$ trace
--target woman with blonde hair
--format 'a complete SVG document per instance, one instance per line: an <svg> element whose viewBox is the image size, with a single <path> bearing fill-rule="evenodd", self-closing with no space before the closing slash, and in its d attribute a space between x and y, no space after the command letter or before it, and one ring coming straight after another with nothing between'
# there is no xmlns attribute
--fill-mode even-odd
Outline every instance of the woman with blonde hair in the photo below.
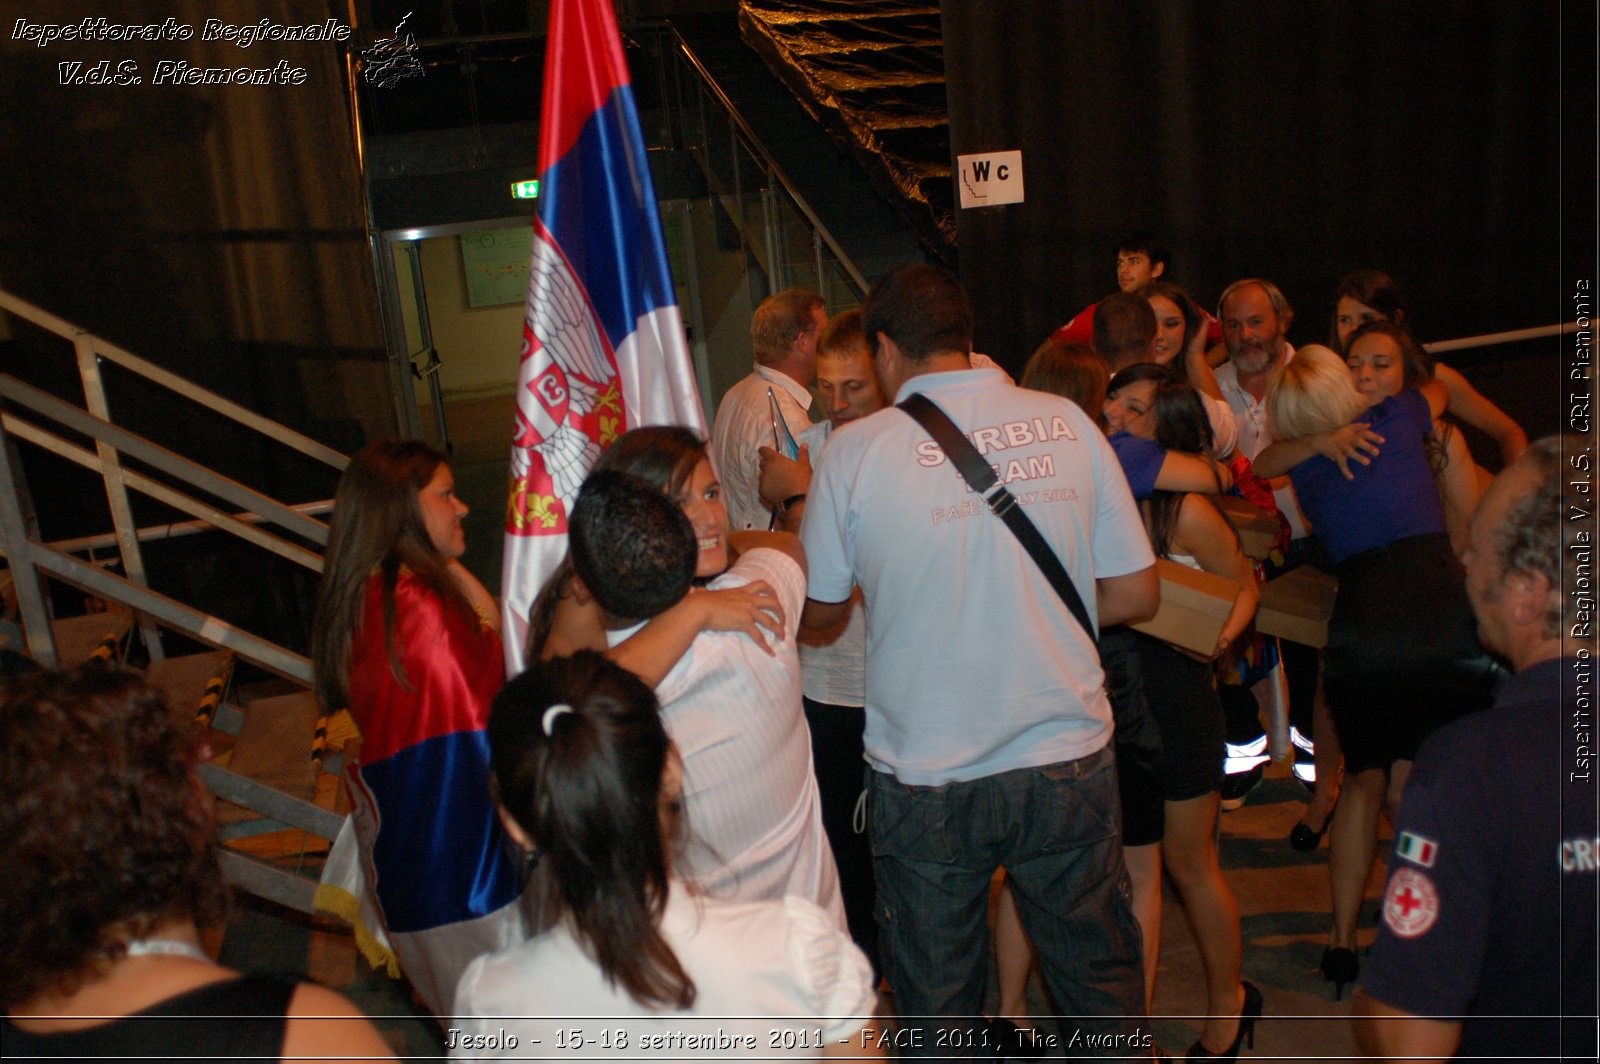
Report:
<svg viewBox="0 0 1600 1064"><path fill-rule="evenodd" d="M1420 740L1447 720L1487 704L1495 676L1475 637L1461 567L1450 547L1438 490L1428 461L1426 441L1446 400L1444 386L1435 380L1375 401L1358 390L1344 361L1324 346L1303 347L1267 389L1268 423L1276 442L1259 455L1255 465L1264 476L1289 475L1334 564L1339 581L1325 656L1324 692L1347 762L1339 813L1330 826L1333 931L1320 968L1338 993L1358 976L1359 964L1354 948L1359 909L1375 851L1377 818L1386 801L1395 809Z"/></svg>

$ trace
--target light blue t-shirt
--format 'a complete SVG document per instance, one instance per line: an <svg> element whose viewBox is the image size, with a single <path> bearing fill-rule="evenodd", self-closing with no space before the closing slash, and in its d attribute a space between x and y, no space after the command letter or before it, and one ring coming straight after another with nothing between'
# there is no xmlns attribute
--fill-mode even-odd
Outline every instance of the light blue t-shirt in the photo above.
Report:
<svg viewBox="0 0 1600 1064"><path fill-rule="evenodd" d="M801 532L809 562L808 596L840 603L858 582L865 595L867 626L866 754L870 764L910 785L935 785L1088 756L1107 745L1112 727L1097 650L1014 535L965 484L937 444L906 413L889 408L834 435L814 472ZM941 406L997 471L1062 561L1093 617L1096 579L1127 575L1155 564L1148 540L1118 462L1095 423L1068 399L1013 387L998 372L980 369L924 374L904 383L896 401L918 391Z"/></svg>

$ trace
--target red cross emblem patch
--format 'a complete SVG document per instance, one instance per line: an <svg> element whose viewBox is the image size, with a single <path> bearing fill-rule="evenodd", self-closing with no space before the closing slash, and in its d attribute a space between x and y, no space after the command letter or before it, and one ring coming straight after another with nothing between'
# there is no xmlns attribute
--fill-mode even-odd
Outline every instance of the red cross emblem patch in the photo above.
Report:
<svg viewBox="0 0 1600 1064"><path fill-rule="evenodd" d="M1400 868L1391 876L1383 904L1383 920L1392 932L1401 938L1415 938L1427 932L1434 925L1439 913L1439 897L1431 880L1425 873L1409 868Z"/></svg>

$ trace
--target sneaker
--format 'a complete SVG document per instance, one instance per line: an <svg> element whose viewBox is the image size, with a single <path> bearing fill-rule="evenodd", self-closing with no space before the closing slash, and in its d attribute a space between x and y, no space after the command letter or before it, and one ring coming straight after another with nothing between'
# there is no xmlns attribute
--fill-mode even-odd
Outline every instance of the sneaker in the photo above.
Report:
<svg viewBox="0 0 1600 1064"><path fill-rule="evenodd" d="M1221 808L1226 811L1235 810L1243 805L1247 796L1262 780L1264 773L1264 764L1259 764L1245 772L1226 775L1221 788Z"/></svg>

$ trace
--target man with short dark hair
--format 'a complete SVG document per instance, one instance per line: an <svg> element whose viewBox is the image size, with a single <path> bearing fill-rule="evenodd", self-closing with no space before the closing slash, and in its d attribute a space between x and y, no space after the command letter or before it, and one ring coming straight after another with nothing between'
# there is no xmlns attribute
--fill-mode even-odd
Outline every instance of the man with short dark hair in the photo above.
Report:
<svg viewBox="0 0 1600 1064"><path fill-rule="evenodd" d="M801 530L811 567L806 626L825 627L842 617L859 582L867 609L866 730L870 833L878 880L881 951L904 1027L920 1028L925 1052L969 1055L947 1035L981 1038L989 889L996 867L1005 867L1055 1001L1096 1046L1068 1045L1068 1053L1147 1054L1139 939L1118 835L1111 715L1093 635L1078 624L1014 534L961 479L942 448L904 411L887 409L833 435L812 479ZM921 394L944 411L993 467L1065 568L1097 624L1113 624L1153 614L1159 594L1149 542L1110 448L1095 423L1066 398L1013 387L995 370L970 368L972 314L960 282L939 267L918 263L895 270L873 287L863 313L881 386L898 400Z"/></svg>
<svg viewBox="0 0 1600 1064"><path fill-rule="evenodd" d="M751 339L756 361L752 373L729 388L719 405L712 430L712 456L724 490L733 530L768 529L772 515L760 501L758 447L775 445L769 389L777 402L778 412L789 433L795 436L811 424L808 412L813 400L809 389L816 379L817 344L828 320L822 297L806 289L788 289L764 299L752 316Z"/></svg>
<svg viewBox="0 0 1600 1064"><path fill-rule="evenodd" d="M1550 437L1534 444L1488 488L1472 521L1464 559L1467 588L1485 647L1508 659L1515 672L1490 709L1460 718L1429 736L1417 755L1400 809L1379 934L1355 1002L1357 1041L1369 1054L1414 1059L1596 1059L1596 900L1600 847L1593 754L1594 642L1589 578L1596 541L1592 498L1566 483L1590 484L1589 439Z"/></svg>
<svg viewBox="0 0 1600 1064"><path fill-rule="evenodd" d="M674 606L690 591L698 559L698 549L692 525L680 507L639 477L613 471L596 471L586 479L574 504L570 520L570 554L575 575L616 628L647 620ZM618 538L612 537L619 528L627 528L631 534Z"/></svg>
<svg viewBox="0 0 1600 1064"><path fill-rule="evenodd" d="M782 606L784 626L770 653L744 632L702 631L656 686L666 726L684 760L684 798L689 837L673 869L716 897L753 900L798 895L814 902L845 926L835 865L824 833L806 725L801 709L801 678L794 634L804 600L805 558L794 535L779 534L757 536L760 544L743 551L732 568L710 581L712 591L765 580ZM574 504L570 533L576 593L593 597L607 616L607 641L613 648L688 594L699 552L691 526L677 505L646 482L625 474L605 470L590 475Z"/></svg>
<svg viewBox="0 0 1600 1064"><path fill-rule="evenodd" d="M1170 255L1167 245L1147 232L1139 231L1119 237L1116 252L1116 274L1119 291L1126 294L1144 295L1152 281L1166 278ZM1094 303L1085 308L1056 330L1051 338L1067 343L1092 344L1094 319L1100 304ZM1221 342L1222 336L1217 321L1208 314L1203 313L1209 345Z"/></svg>
<svg viewBox="0 0 1600 1064"><path fill-rule="evenodd" d="M1108 296L1098 303L1092 326L1093 349L1105 359L1112 374L1127 365L1153 360L1153 345L1157 330L1156 316L1147 299L1127 292L1118 292Z"/></svg>

